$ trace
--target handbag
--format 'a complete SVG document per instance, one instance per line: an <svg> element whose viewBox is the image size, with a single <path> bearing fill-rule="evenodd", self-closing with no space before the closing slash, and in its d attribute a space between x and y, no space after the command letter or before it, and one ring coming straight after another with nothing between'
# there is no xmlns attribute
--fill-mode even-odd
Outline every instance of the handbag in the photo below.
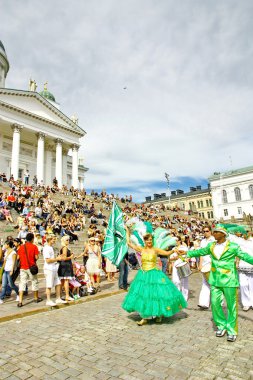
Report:
<svg viewBox="0 0 253 380"><path fill-rule="evenodd" d="M2 278L4 270L4 264L0 269L0 285L2 282Z"/></svg>
<svg viewBox="0 0 253 380"><path fill-rule="evenodd" d="M38 274L38 266L36 264L31 266L30 265L27 252L26 244L24 244L25 253L26 255L29 268L32 275L34 275Z"/></svg>

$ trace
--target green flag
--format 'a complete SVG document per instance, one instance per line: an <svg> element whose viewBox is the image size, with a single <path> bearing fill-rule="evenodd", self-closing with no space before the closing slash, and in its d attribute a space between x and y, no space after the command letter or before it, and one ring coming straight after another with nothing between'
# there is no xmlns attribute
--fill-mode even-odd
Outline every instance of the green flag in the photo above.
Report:
<svg viewBox="0 0 253 380"><path fill-rule="evenodd" d="M126 254L128 249L126 238L126 231L124 227L123 216L122 211L115 201L113 203L112 210L110 216L108 225L105 239L102 250L102 255L109 259L114 265L118 266Z"/></svg>

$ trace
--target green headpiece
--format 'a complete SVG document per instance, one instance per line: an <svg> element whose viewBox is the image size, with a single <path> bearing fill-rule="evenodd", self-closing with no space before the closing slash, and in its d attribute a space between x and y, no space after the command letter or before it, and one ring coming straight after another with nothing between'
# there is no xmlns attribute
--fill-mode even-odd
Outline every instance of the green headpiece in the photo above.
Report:
<svg viewBox="0 0 253 380"><path fill-rule="evenodd" d="M228 236L228 232L224 226L220 224L217 224L213 230L213 232L221 232L226 235L226 237Z"/></svg>

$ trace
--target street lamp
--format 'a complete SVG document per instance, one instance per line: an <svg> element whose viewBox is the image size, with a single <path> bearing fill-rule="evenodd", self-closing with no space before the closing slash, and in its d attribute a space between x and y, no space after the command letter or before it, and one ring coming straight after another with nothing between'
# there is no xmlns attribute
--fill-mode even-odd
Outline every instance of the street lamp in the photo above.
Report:
<svg viewBox="0 0 253 380"><path fill-rule="evenodd" d="M165 172L165 177L167 182L168 190L169 204L169 209L170 207L171 196L170 187L170 176L169 174Z"/></svg>

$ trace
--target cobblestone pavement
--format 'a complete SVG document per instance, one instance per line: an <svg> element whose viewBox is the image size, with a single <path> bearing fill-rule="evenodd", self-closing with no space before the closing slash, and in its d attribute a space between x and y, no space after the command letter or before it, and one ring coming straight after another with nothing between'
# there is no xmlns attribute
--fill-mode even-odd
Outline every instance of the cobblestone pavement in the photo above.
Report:
<svg viewBox="0 0 253 380"><path fill-rule="evenodd" d="M228 343L225 338L216 338L212 329L211 312L198 310L197 305L198 290L200 286L200 274L193 274L190 279L191 295L188 309L171 318L167 319L161 324L150 323L141 327L137 326L136 322L140 317L136 314L129 315L120 307L124 294L117 295L87 303L83 303L70 307L1 323L0 328L0 379L69 379L134 380L169 379L178 380L213 379L250 380L250 372L253 368L253 311L246 313L240 311L239 324L239 337L235 343Z"/></svg>

